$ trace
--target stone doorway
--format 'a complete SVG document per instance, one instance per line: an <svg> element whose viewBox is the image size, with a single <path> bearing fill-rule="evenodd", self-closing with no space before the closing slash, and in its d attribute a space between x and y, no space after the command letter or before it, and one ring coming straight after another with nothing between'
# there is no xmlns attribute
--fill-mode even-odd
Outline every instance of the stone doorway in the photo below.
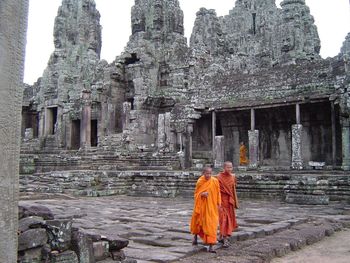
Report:
<svg viewBox="0 0 350 263"><path fill-rule="evenodd" d="M91 120L91 147L97 147L98 143L98 121L96 120Z"/></svg>
<svg viewBox="0 0 350 263"><path fill-rule="evenodd" d="M38 137L39 129L39 116L38 112L32 111L29 110L28 107L22 107L22 125L21 134L24 138L26 129L32 129L33 134L33 138L37 138Z"/></svg>
<svg viewBox="0 0 350 263"><path fill-rule="evenodd" d="M76 119L78 120L72 120L71 127L71 149L76 149L76 150L80 148L80 136L81 126L80 128L81 123L80 119Z"/></svg>
<svg viewBox="0 0 350 263"><path fill-rule="evenodd" d="M56 127L55 127L57 122L57 118L58 108L56 107L49 107L51 108L47 108L46 113L46 134L49 135L54 135L56 132Z"/></svg>

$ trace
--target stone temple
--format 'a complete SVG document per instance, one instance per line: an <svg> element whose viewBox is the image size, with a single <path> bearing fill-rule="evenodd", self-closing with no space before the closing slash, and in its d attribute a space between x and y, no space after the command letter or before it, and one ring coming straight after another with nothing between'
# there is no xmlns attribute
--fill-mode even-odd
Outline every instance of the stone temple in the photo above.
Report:
<svg viewBox="0 0 350 263"><path fill-rule="evenodd" d="M110 64L100 59L101 35L100 15L93 0L63 0L56 17L54 29L54 51L43 74L33 86L25 85L22 112L22 137L20 174L21 190L29 192L54 192L93 196L119 194L146 194L154 196L172 196L193 191L193 182L198 175L195 171L210 163L219 169L225 160L232 161L236 168L240 184L238 190L243 195L275 195L296 201L303 196L317 196L319 200L349 200L350 138L350 33L346 38L338 56L324 59L319 56L321 45L314 20L304 0L283 0L279 9L274 0L237 0L228 15L219 18L214 10L200 9L197 14L189 44L184 36L183 14L178 0L136 0L131 12L132 33L124 51ZM249 147L249 166L239 167L239 142L243 142Z"/></svg>

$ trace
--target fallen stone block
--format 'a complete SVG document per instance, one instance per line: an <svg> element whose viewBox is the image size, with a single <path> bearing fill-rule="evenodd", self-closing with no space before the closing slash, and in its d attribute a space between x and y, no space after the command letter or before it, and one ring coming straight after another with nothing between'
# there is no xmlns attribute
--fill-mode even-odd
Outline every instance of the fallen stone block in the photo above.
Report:
<svg viewBox="0 0 350 263"><path fill-rule="evenodd" d="M126 259L125 253L121 250L117 251L112 251L111 254L112 259L116 261L122 261Z"/></svg>
<svg viewBox="0 0 350 263"><path fill-rule="evenodd" d="M35 248L22 251L21 250L18 254L18 262L16 263L41 263L42 257L42 247L39 247Z"/></svg>
<svg viewBox="0 0 350 263"><path fill-rule="evenodd" d="M23 218L19 220L18 225L18 231L22 233L23 232L28 231L26 230L37 228L41 228L44 223L44 222L43 218L35 216L31 216L29 217Z"/></svg>
<svg viewBox="0 0 350 263"><path fill-rule="evenodd" d="M35 205L33 206L19 206L20 216L20 218L32 216L36 216L41 217L46 220L50 220L54 219L53 213L52 213L50 209L44 206L39 205Z"/></svg>
<svg viewBox="0 0 350 263"><path fill-rule="evenodd" d="M61 253L55 252L51 253L50 263L79 263L78 257L77 256L75 252L70 250L68 250Z"/></svg>
<svg viewBox="0 0 350 263"><path fill-rule="evenodd" d="M71 249L77 254L79 261L79 263L95 263L95 259L93 249L93 244L91 238L86 234L82 232L78 231L73 231L72 234L71 245Z"/></svg>
<svg viewBox="0 0 350 263"><path fill-rule="evenodd" d="M45 229L37 228L39 229L32 229L28 230L25 232L21 233L18 237L18 251L22 251L25 250L42 246L46 243L48 239L47 234Z"/></svg>
<svg viewBox="0 0 350 263"><path fill-rule="evenodd" d="M93 251L94 257L96 261L100 261L105 259L109 257L110 254L109 249L109 242L107 241L99 241L93 243Z"/></svg>
<svg viewBox="0 0 350 263"><path fill-rule="evenodd" d="M109 245L109 251L117 251L122 249L128 246L129 242L128 240L117 236L113 236L111 235L107 237L104 237L100 240L107 241L108 241Z"/></svg>

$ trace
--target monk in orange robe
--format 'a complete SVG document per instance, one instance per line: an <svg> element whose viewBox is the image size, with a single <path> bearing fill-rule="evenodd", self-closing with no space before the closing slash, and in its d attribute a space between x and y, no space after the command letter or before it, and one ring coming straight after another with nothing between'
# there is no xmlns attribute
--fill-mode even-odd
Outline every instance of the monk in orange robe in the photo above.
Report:
<svg viewBox="0 0 350 263"><path fill-rule="evenodd" d="M240 156L239 164L242 165L247 165L248 163L247 152L247 148L244 144L244 142L242 142L241 141L239 150Z"/></svg>
<svg viewBox="0 0 350 263"><path fill-rule="evenodd" d="M197 235L199 235L205 244L209 245L209 252L215 253L215 250L213 250L213 246L217 241L217 231L219 220L219 209L221 205L220 189L218 180L211 176L212 170L210 167L206 167L203 171L202 176L198 179L195 190L194 197L194 207L191 222L190 228L191 232L194 236L193 245L197 245Z"/></svg>
<svg viewBox="0 0 350 263"><path fill-rule="evenodd" d="M232 234L233 231L238 227L236 219L235 210L238 206L238 200L236 190L236 185L237 183L235 175L232 173L233 169L233 166L231 162L224 162L224 171L218 174L217 178L220 184L220 190L222 203L221 208L219 213L220 235L220 241L223 242L223 247L228 247L229 243L228 239Z"/></svg>

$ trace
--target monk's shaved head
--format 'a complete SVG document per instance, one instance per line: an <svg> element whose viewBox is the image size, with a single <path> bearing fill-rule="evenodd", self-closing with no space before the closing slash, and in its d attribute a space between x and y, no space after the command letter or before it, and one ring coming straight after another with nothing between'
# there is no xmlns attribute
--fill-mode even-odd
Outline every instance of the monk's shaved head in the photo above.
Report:
<svg viewBox="0 0 350 263"><path fill-rule="evenodd" d="M223 166L225 172L230 174L230 172L231 174L233 170L233 166L232 162L228 161L227 160L224 164L224 168Z"/></svg>
<svg viewBox="0 0 350 263"><path fill-rule="evenodd" d="M208 181L208 179L210 179L212 172L212 168L207 166L206 168L205 166L202 172L202 173Z"/></svg>
<svg viewBox="0 0 350 263"><path fill-rule="evenodd" d="M202 172L204 175L205 172L212 171L212 168L209 166L207 166L203 168Z"/></svg>
<svg viewBox="0 0 350 263"><path fill-rule="evenodd" d="M227 161L224 163L224 167L230 165L228 166L233 166L232 162L228 161Z"/></svg>

